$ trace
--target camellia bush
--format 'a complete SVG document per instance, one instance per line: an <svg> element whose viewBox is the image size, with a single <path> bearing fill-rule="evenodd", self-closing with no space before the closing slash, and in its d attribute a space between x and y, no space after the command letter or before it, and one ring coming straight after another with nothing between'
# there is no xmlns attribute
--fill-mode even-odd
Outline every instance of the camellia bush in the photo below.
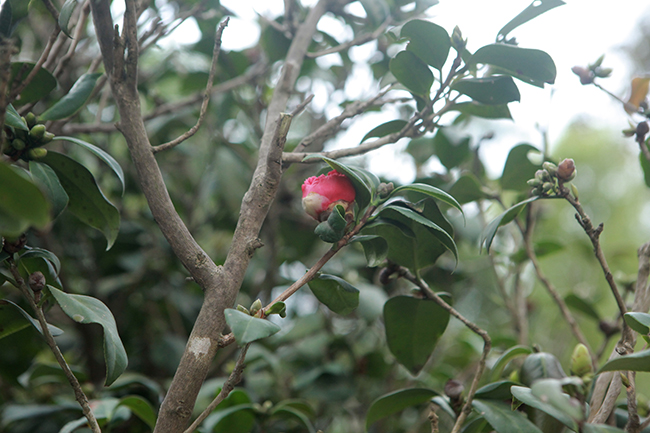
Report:
<svg viewBox="0 0 650 433"><path fill-rule="evenodd" d="M507 104L520 101L520 86L545 87L554 83L557 69L550 55L511 37L517 28L564 3L559 0L537 0L514 17L505 17L494 43L476 47L457 27L450 33L425 14L437 1L318 1L309 6L290 0L279 18L259 17L262 30L257 46L240 52L220 49L231 13L217 1L126 1L123 13L109 0L5 0L0 11L0 369L0 430L10 432L425 432L642 432L650 427L648 395L641 372L650 371L650 286L650 244L638 239L638 262L631 277L615 276L601 241L608 228L593 219L578 190L581 172L592 170L575 155L553 156L547 146L519 143L512 147L500 177L489 178L479 151L491 132L476 140L465 127L512 118ZM646 184L650 186L648 79L633 79L630 99L620 101L632 123L625 133L636 140ZM364 155L397 142L407 143L403 155L413 162L418 179L401 185L370 172ZM569 254L571 279L543 263L570 246L534 229L562 210L572 209L580 254ZM583 85L597 85L613 72L601 60L572 69ZM348 97L358 63L370 65L373 93L358 99ZM178 48L161 42L187 21L197 23L200 40ZM369 127L360 143L342 143L341 136L353 124L368 125L379 110L395 118ZM372 55L360 61L350 53L364 43L373 45ZM332 21L346 29L347 38L330 29ZM587 293L573 278L598 286Z"/></svg>

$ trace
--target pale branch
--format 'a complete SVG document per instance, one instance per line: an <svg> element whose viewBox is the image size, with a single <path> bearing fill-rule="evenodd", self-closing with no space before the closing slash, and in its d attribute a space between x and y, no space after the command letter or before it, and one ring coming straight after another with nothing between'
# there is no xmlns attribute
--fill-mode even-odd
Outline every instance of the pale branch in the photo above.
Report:
<svg viewBox="0 0 650 433"><path fill-rule="evenodd" d="M291 113L290 113L292 117L295 117L303 112L307 106L308 105L310 104L314 97L314 95L310 94L306 99L293 109Z"/></svg>
<svg viewBox="0 0 650 433"><path fill-rule="evenodd" d="M221 47L222 34L229 21L228 17L220 23L216 32L211 65L209 73L208 80L205 90L199 116L195 125L182 135L171 141L152 147L152 151L155 153L173 148L194 135L198 130L203 122L206 114L211 95L212 88L217 66L217 62Z"/></svg>
<svg viewBox="0 0 650 433"><path fill-rule="evenodd" d="M451 315L460 321L473 332L483 339L484 343L483 351L478 363L477 369L471 384L464 404L456 420L451 433L458 433L471 412L473 399L486 366L487 357L491 349L492 343L489 334L472 322L467 319L451 306L447 303L434 291L433 291L423 279L413 274L407 268L399 267L399 275L415 284L421 291L425 297L434 301Z"/></svg>
<svg viewBox="0 0 650 433"><path fill-rule="evenodd" d="M633 304L632 310L636 312L642 312L646 313L650 307L650 286L648 283L650 272L650 242L644 244L637 250L637 254L639 262L637 275L637 279L635 287L635 298Z"/></svg>
<svg viewBox="0 0 650 433"><path fill-rule="evenodd" d="M336 53L347 50L352 47L362 45L368 42L375 40L380 36L384 34L389 25L393 21L389 18L374 31L372 33L361 35L349 41L333 47L317 52L307 52L307 58L315 58L330 54Z"/></svg>
<svg viewBox="0 0 650 433"><path fill-rule="evenodd" d="M81 7L70 45L65 55L61 57L56 67L52 73L53 76L58 78L63 73L76 51L78 45L82 38L82 35L86 28L87 19L90 13L90 0L87 0Z"/></svg>
<svg viewBox="0 0 650 433"><path fill-rule="evenodd" d="M230 393L241 380L245 366L244 362L247 351L251 343L247 343L242 349L238 357L232 372L224 383L219 393L200 415L196 418L189 428L186 429L184 433L191 433L197 430L201 424L210 414Z"/></svg>
<svg viewBox="0 0 650 433"><path fill-rule="evenodd" d="M621 374L627 373L627 380L626 391L628 415L628 421L625 427L625 431L629 433L639 433L640 422L637 408L636 391L635 380L636 372L632 371L625 372L621 372Z"/></svg>
<svg viewBox="0 0 650 433"><path fill-rule="evenodd" d="M69 366L49 329L49 327L41 307L37 305L30 289L18 270L14 261L8 258L10 271L18 287L36 315L40 328L41 334L49 347L62 370L67 380L73 389L75 397L83 412L93 433L101 433L101 430L89 404L89 401L82 388L81 385Z"/></svg>
<svg viewBox="0 0 650 433"><path fill-rule="evenodd" d="M59 17L59 13L57 9L52 3L50 0L42 0L43 3L48 11L52 16L57 24Z"/></svg>

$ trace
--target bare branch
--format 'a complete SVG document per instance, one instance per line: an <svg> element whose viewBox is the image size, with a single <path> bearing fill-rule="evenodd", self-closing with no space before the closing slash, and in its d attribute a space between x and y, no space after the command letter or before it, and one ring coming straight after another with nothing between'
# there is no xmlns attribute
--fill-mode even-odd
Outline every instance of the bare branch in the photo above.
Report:
<svg viewBox="0 0 650 433"><path fill-rule="evenodd" d="M294 117L300 114L307 106L313 100L314 96L315 95L311 94L291 112L291 116Z"/></svg>
<svg viewBox="0 0 650 433"><path fill-rule="evenodd" d="M13 101L27 86L28 84L32 82L48 58L53 45L61 31L57 24L56 28L52 33L45 48L40 57L28 75L24 79L20 79L20 84L13 89L10 94L9 101ZM18 79L20 74L18 74L14 82Z"/></svg>
<svg viewBox="0 0 650 433"><path fill-rule="evenodd" d="M54 6L50 0L42 0L43 3L48 11L52 16L57 24L59 17L59 13L55 6Z"/></svg>
<svg viewBox="0 0 650 433"><path fill-rule="evenodd" d="M191 129L179 137L169 142L157 146L153 146L152 150L155 153L169 149L174 147L191 137L198 131L205 117L210 99L214 79L216 71L217 62L220 51L221 45L222 34L229 21L229 17L220 23L216 33L211 66L202 104L197 122Z"/></svg>
<svg viewBox="0 0 650 433"><path fill-rule="evenodd" d="M389 16L389 18L373 32L368 34L362 35L347 42L341 44L337 46L326 49L325 50L313 53L307 53L307 58L315 58L334 53L344 51L354 46L362 45L376 39L384 33L392 21Z"/></svg>
<svg viewBox="0 0 650 433"><path fill-rule="evenodd" d="M90 0L87 0L81 8L77 21L71 43L66 54L61 58L52 74L57 78L61 75L72 58L78 45L82 38L82 34L85 30L87 19L90 13Z"/></svg>

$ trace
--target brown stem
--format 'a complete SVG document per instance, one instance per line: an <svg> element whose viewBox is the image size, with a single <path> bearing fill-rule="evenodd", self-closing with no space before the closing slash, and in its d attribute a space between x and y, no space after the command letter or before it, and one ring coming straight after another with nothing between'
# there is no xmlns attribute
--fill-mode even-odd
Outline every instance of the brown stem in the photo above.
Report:
<svg viewBox="0 0 650 433"><path fill-rule="evenodd" d="M5 141L4 132L3 134L6 114L6 109L10 101L7 95L11 73L11 57L14 51L14 46L10 39L0 36L0 155L3 155Z"/></svg>

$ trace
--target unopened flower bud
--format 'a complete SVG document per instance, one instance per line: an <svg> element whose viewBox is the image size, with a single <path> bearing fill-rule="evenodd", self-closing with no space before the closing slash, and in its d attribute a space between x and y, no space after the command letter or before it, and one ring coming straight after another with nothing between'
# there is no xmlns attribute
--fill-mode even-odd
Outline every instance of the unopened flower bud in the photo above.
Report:
<svg viewBox="0 0 650 433"><path fill-rule="evenodd" d="M27 239L25 234L23 234L16 239L10 240L5 238L3 249L9 254L13 254L23 249L26 244Z"/></svg>
<svg viewBox="0 0 650 433"><path fill-rule="evenodd" d="M575 346L575 347L571 357L571 363L570 368L572 373L577 376L581 377L593 372L593 368L590 355L587 348L584 344L580 343Z"/></svg>
<svg viewBox="0 0 650 433"><path fill-rule="evenodd" d="M28 157L33 160L37 160L45 157L48 153L47 149L41 148L34 148L29 150L27 153Z"/></svg>
<svg viewBox="0 0 650 433"><path fill-rule="evenodd" d="M545 194L546 193L550 191L554 188L555 185L551 182L544 182L542 186L542 190Z"/></svg>
<svg viewBox="0 0 650 433"><path fill-rule="evenodd" d="M306 213L318 221L324 221L331 213L336 205L342 205L346 211L350 208L356 197L356 192L349 178L343 174L336 171L330 171L327 175L313 176L305 180L302 186L303 197L301 202Z"/></svg>
<svg viewBox="0 0 650 433"><path fill-rule="evenodd" d="M46 129L45 125L41 124L37 124L30 129L29 134L30 138L31 138L39 142L43 137L46 131Z"/></svg>
<svg viewBox="0 0 650 433"><path fill-rule="evenodd" d="M571 69L574 74L575 74L579 76L581 84L583 85L587 85L593 83L594 79L594 75L592 71L586 68L579 66L575 66Z"/></svg>
<svg viewBox="0 0 650 433"><path fill-rule="evenodd" d="M610 76L612 74L613 70L614 69L610 68L597 67L593 69L593 71L595 76L601 78L606 78Z"/></svg>
<svg viewBox="0 0 650 433"><path fill-rule="evenodd" d="M36 293L42 291L46 284L46 280L44 275L39 270L29 275L28 284L32 291Z"/></svg>
<svg viewBox="0 0 650 433"><path fill-rule="evenodd" d="M545 182L550 180L550 176L548 172L546 170L540 169L541 170L537 170L535 174L535 178L542 182Z"/></svg>
<svg viewBox="0 0 650 433"><path fill-rule="evenodd" d="M536 178L531 179L527 180L527 184L532 187L536 187L541 185L542 183L542 181Z"/></svg>
<svg viewBox="0 0 650 433"><path fill-rule="evenodd" d="M383 183L383 182L378 185L377 190L379 197L384 198L388 197L393 190L394 190L394 186L392 182L386 183Z"/></svg>
<svg viewBox="0 0 650 433"><path fill-rule="evenodd" d="M543 169L547 171L552 178L556 175L558 167L553 163L549 161L545 161L542 165Z"/></svg>
<svg viewBox="0 0 650 433"><path fill-rule="evenodd" d="M558 166L557 175L559 179L566 182L570 181L575 178L576 172L576 168L573 159L568 158L563 160Z"/></svg>
<svg viewBox="0 0 650 433"><path fill-rule="evenodd" d="M461 29L457 26L456 26L453 31L451 37L452 47L453 45L454 49L460 52L464 50L466 45L466 40L463 39Z"/></svg>
<svg viewBox="0 0 650 433"><path fill-rule="evenodd" d="M453 379L449 379L446 383L444 387L444 391L445 395L449 397L451 401L458 400L461 396L464 390L464 386L460 381Z"/></svg>
<svg viewBox="0 0 650 433"><path fill-rule="evenodd" d="M15 149L19 151L24 149L26 146L25 142L22 140L16 138L11 142L11 146Z"/></svg>
<svg viewBox="0 0 650 433"><path fill-rule="evenodd" d="M249 310L247 308L240 304L239 303L236 307L237 310L246 314L249 315L251 314Z"/></svg>
<svg viewBox="0 0 650 433"><path fill-rule="evenodd" d="M48 143L52 141L55 137L56 136L52 133L46 131L44 134L42 139L41 140L41 145L47 144Z"/></svg>
<svg viewBox="0 0 650 433"><path fill-rule="evenodd" d="M644 121L645 122L640 122L637 126L635 132L636 137L636 141L640 143L644 141L645 141L645 137L646 135L650 130L648 123Z"/></svg>
<svg viewBox="0 0 650 433"><path fill-rule="evenodd" d="M258 300L254 301L250 308L250 313L251 315L255 315L262 307L262 303L260 299L256 299Z"/></svg>
<svg viewBox="0 0 650 433"><path fill-rule="evenodd" d="M36 125L37 120L35 115L31 112L30 112L28 113L27 113L24 119L25 120L27 125L30 129L34 126Z"/></svg>

